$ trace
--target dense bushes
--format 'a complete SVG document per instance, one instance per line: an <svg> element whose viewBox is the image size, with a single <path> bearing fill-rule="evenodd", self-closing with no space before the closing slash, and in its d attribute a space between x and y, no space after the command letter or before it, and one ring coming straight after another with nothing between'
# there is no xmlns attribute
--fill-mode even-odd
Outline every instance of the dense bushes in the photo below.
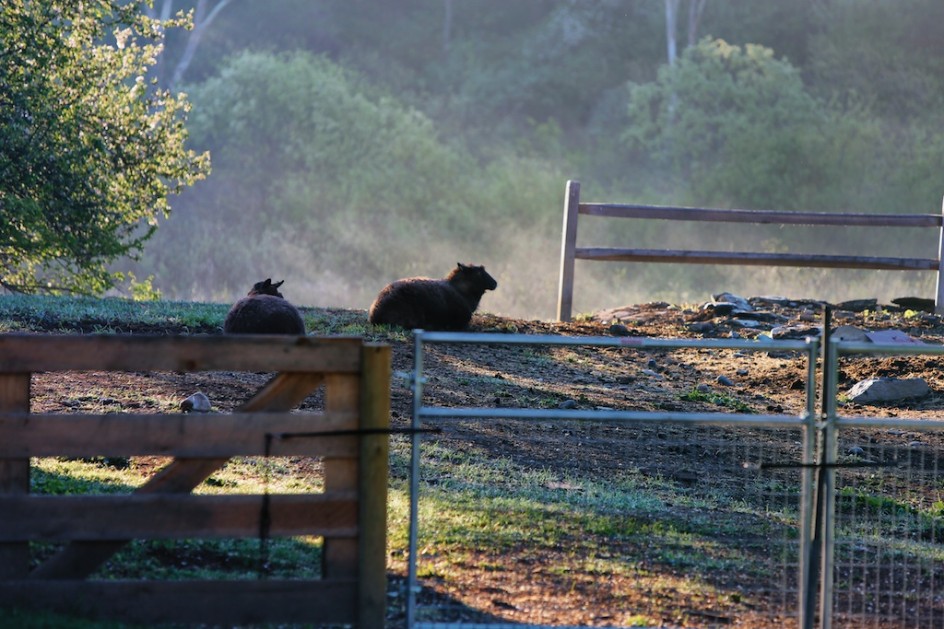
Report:
<svg viewBox="0 0 944 629"><path fill-rule="evenodd" d="M383 284L403 275L435 273L461 259L479 260L499 269L534 255L509 251L558 225L562 175L539 160L515 157L503 149L491 155L484 166L459 146L441 139L428 117L362 85L361 78L326 59L305 53L281 54L244 53L230 60L220 75L188 90L193 103L192 134L194 146L212 151L215 175L176 203L173 218L163 224L138 273L155 273L155 287L171 298L228 300L243 289L244 278L261 274L285 277L293 286L299 303L327 306L366 307ZM555 251L545 252L552 264Z"/></svg>

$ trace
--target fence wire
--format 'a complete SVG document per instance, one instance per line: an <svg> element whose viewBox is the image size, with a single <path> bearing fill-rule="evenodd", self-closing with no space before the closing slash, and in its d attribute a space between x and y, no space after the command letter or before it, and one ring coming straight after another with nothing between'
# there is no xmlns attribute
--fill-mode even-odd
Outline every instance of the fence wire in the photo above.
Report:
<svg viewBox="0 0 944 629"><path fill-rule="evenodd" d="M858 461L875 467L845 468L837 472L835 507L835 543L833 561L833 625L837 627L873 627L936 628L944 626L944 480L941 462L942 451L939 433L907 431L887 427L871 429L847 429L840 432L839 461Z"/></svg>
<svg viewBox="0 0 944 629"><path fill-rule="evenodd" d="M722 627L737 622L754 627L780 627L796 622L799 597L803 468L763 466L767 462L797 461L803 455L801 430L621 425L560 423L550 427L518 421L492 421L488 433L515 435L508 459L489 461L501 471L490 476L471 476L478 468L466 463L491 451L467 438L464 455L456 457L454 446L475 429L467 423L442 427L460 436L447 443L425 439L421 477L422 506L419 515L425 531L435 531L436 543L425 544L433 535L420 536L418 567L420 589L415 619L419 628L429 623L500 623L585 624L613 626ZM535 447L545 450L556 434L560 458L572 460L605 447L611 459L624 461L621 472L600 461L607 473L601 478L577 469L567 475L549 474L546 464L529 454ZM479 552L458 556L429 548L441 548L451 535ZM456 505L472 505L484 522L456 522ZM580 439L579 449L572 446L574 436ZM508 501L510 494L526 497Z"/></svg>
<svg viewBox="0 0 944 629"><path fill-rule="evenodd" d="M687 340L544 337L529 335L472 335L417 332L414 377L414 426L441 428L442 435L414 447L411 553L407 617L409 626L500 624L512 621L553 625L722 627L737 622L760 628L795 624L800 613L808 495L813 399L798 414L750 415L735 412L701 413L644 410L640 411L429 407L422 404L424 343L453 342L503 345L593 345L647 350L778 351L806 354L809 367L806 389L812 392L816 342L792 341L769 346L738 339ZM462 394L449 387L450 396L462 400ZM488 467L474 465L487 458Z"/></svg>
<svg viewBox="0 0 944 629"><path fill-rule="evenodd" d="M944 511L944 410L930 403L927 418L898 419L890 408L870 407L871 417L845 417L840 414L838 377L840 361L869 360L885 354L944 355L944 346L898 346L829 342L820 363L823 388L817 386L818 347L705 340L632 339L638 349L702 348L799 352L808 355L807 402L800 416L746 414L739 409L721 414L639 411L577 411L423 406L423 343L474 342L525 344L620 344L619 340L508 335L454 335L417 332L413 422L443 431L434 439L414 440L411 498L411 552L407 617L409 627L499 627L515 621L548 626L751 627L944 628ZM490 456L487 469L473 464ZM456 521L457 513L476 522Z"/></svg>

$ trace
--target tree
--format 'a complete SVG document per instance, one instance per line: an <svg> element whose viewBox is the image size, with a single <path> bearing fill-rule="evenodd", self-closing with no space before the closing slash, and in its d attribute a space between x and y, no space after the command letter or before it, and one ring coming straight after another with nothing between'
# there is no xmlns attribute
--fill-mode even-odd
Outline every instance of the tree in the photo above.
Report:
<svg viewBox="0 0 944 629"><path fill-rule="evenodd" d="M214 177L180 198L173 218L165 223L146 257L163 276L185 286L209 285L218 291L246 291L245 283L266 268L283 268L296 265L319 269L343 259L352 277L388 266L388 257L415 235L418 224L437 233L476 225L482 220L468 209L463 173L472 169L470 158L439 139L429 118L380 92L365 88L363 79L324 57L302 52L276 54L245 52L228 60L219 75L189 88L195 108L190 123L193 145L211 151L214 161ZM176 294L173 285L156 284L165 294ZM383 233L380 246L371 242L372 235ZM397 248L384 246L397 241Z"/></svg>
<svg viewBox="0 0 944 629"><path fill-rule="evenodd" d="M138 4L112 0L56 0L45 2L6 0L0 10L0 285L12 291L102 293L122 279L109 265L123 256L135 257L155 230L157 216L169 213L168 196L206 175L209 167L208 155L198 155L184 147L187 135L184 125L188 106L184 96L149 87L144 77L160 51L160 35L165 25L142 14Z"/></svg>
<svg viewBox="0 0 944 629"><path fill-rule="evenodd" d="M629 117L632 122L625 132L625 139L644 154L655 155L701 202L740 203L761 207L773 205L779 209L797 209L786 205L798 202L797 186L804 183L814 185L819 164L816 155L817 137L825 137L825 117L821 106L805 89L798 70L785 61L774 58L772 50L757 45L733 46L721 40L706 39L682 53L674 67L664 66L655 82L631 87ZM761 163L770 166L759 173L753 172Z"/></svg>

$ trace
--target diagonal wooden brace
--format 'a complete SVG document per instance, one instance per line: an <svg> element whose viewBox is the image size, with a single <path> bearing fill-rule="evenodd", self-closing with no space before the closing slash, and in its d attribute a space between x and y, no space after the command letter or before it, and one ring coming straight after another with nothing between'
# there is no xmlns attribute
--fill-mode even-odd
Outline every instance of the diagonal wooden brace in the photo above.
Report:
<svg viewBox="0 0 944 629"><path fill-rule="evenodd" d="M88 577L131 540L110 540L106 541L73 541L32 571L29 576L38 579L79 579ZM302 372L278 373L247 402L238 408L237 412L286 412L296 407L324 381L323 374ZM229 458L199 459L179 459L174 460L162 469L136 491L142 493L186 493L192 490L225 464Z"/></svg>

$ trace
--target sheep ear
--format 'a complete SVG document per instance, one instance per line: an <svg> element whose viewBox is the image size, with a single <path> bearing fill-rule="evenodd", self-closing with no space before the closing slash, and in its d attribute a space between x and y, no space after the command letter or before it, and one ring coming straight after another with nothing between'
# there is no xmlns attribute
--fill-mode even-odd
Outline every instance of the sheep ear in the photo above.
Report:
<svg viewBox="0 0 944 629"><path fill-rule="evenodd" d="M465 269L466 267L463 263L459 262L457 262L457 268L461 269Z"/></svg>
<svg viewBox="0 0 944 629"><path fill-rule="evenodd" d="M284 280L281 281L272 285L273 288L277 288L284 284Z"/></svg>
<svg viewBox="0 0 944 629"><path fill-rule="evenodd" d="M271 278L267 278L263 283L265 287L271 286Z"/></svg>

